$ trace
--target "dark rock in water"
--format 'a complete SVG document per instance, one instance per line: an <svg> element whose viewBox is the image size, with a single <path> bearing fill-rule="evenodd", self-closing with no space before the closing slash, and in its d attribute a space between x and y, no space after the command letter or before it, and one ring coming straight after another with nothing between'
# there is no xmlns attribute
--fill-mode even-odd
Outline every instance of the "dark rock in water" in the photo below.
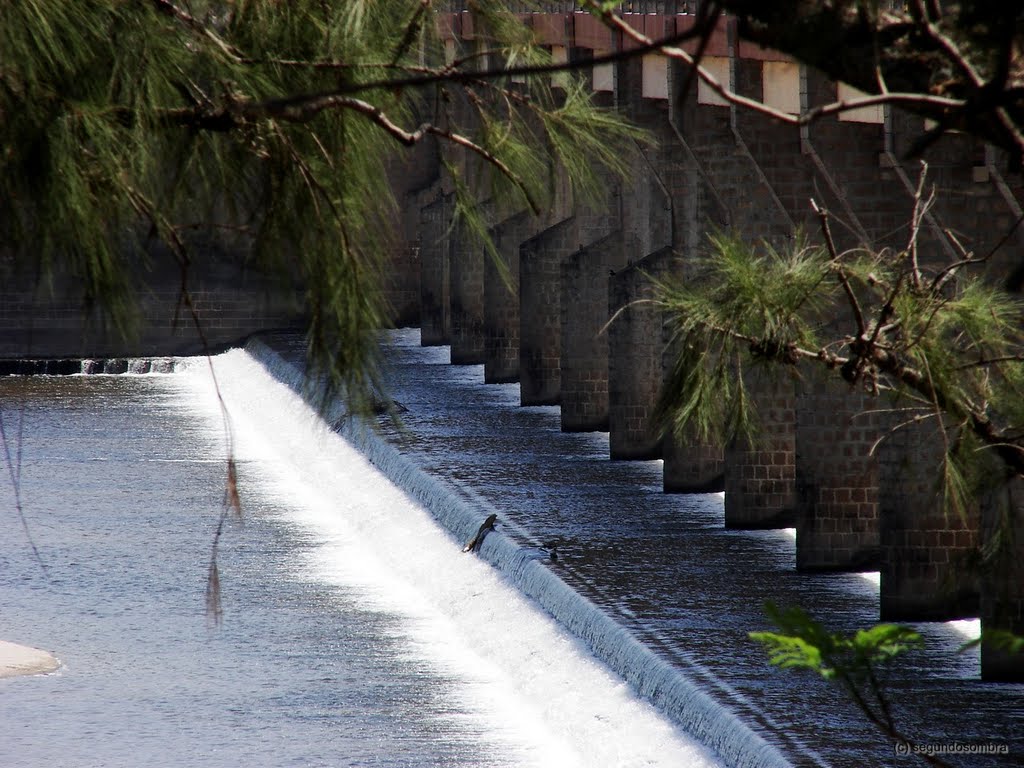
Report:
<svg viewBox="0 0 1024 768"><path fill-rule="evenodd" d="M58 375L63 376L77 374L81 372L81 362L77 359L58 359L46 361L46 365L45 372L50 375Z"/></svg>
<svg viewBox="0 0 1024 768"><path fill-rule="evenodd" d="M134 374L145 374L150 372L151 362L148 358L139 358L137 359L132 359L128 361L128 372Z"/></svg>
<svg viewBox="0 0 1024 768"><path fill-rule="evenodd" d="M121 358L113 358L105 361L103 372L107 374L125 374L128 370L128 360Z"/></svg>
<svg viewBox="0 0 1024 768"><path fill-rule="evenodd" d="M0 375L42 375L61 376L78 374L82 372L83 361L76 359L34 359L0 360Z"/></svg>

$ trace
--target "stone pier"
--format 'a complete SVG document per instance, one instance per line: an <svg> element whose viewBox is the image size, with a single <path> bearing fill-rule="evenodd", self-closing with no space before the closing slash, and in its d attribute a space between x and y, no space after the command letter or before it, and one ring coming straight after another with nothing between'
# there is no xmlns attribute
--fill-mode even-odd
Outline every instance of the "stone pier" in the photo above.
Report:
<svg viewBox="0 0 1024 768"><path fill-rule="evenodd" d="M653 417L662 386L663 331L662 310L650 302L654 296L654 280L662 279L671 272L678 257L671 248L666 247L615 273L609 280L609 315L613 318L608 327L609 359L609 429L610 455L612 459L653 459L662 457L660 429Z"/></svg>
<svg viewBox="0 0 1024 768"><path fill-rule="evenodd" d="M608 427L608 337L605 329L608 319L608 280L610 273L625 266L620 233L616 232L571 255L560 267L561 357L561 426L563 431L606 431Z"/></svg>
<svg viewBox="0 0 1024 768"><path fill-rule="evenodd" d="M484 309L485 265L486 257L483 244L463 227L456 224L456 230L451 233L449 252L449 290L451 363L468 365L483 363L485 358Z"/></svg>
<svg viewBox="0 0 1024 768"><path fill-rule="evenodd" d="M439 195L437 199L422 208L422 227L420 243L420 263L421 309L420 313L421 343L426 346L444 345L450 341L450 272L448 231L450 224L452 202L449 196Z"/></svg>
<svg viewBox="0 0 1024 768"><path fill-rule="evenodd" d="M523 211L492 227L491 234L496 252L485 260L484 299L484 382L497 383L518 381L520 373L520 298L519 294L520 246L538 227L538 220L532 213Z"/></svg>
<svg viewBox="0 0 1024 768"><path fill-rule="evenodd" d="M797 499L796 528L797 535L796 566L801 571L866 571L879 569L880 553L878 514L878 468L873 447L881 435L882 418L877 409L886 405L844 383L826 378L820 370L805 365L801 367L796 410L796 477Z"/></svg>
<svg viewBox="0 0 1024 768"><path fill-rule="evenodd" d="M933 417L917 424L907 425L891 432L879 448L879 509L881 556L880 614L883 621L941 621L979 616L980 604L977 560L979 540L980 511L978 502L970 502L966 509L956 510L944 502L943 455L945 440Z"/></svg>
<svg viewBox="0 0 1024 768"><path fill-rule="evenodd" d="M981 650L982 675L984 679L1024 683L1024 664L1020 653L1012 653L1008 648L1014 637L1024 637L1024 480L1016 478L992 490L982 501L982 526L981 599L980 613L983 632L993 632L993 642L983 643Z"/></svg>
<svg viewBox="0 0 1024 768"><path fill-rule="evenodd" d="M580 222L574 216L556 224L531 237L520 245L519 265L520 331L520 380L522 405L558 405L561 398L561 314L560 284L561 264L580 248Z"/></svg>

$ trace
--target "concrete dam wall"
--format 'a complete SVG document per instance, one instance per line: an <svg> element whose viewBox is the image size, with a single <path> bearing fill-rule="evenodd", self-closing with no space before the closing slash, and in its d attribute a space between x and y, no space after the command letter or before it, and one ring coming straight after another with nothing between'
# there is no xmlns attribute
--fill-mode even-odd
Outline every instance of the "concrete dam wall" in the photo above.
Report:
<svg viewBox="0 0 1024 768"><path fill-rule="evenodd" d="M629 148L635 167L625 183L609 179L600 201L581 204L565 192L543 216L500 207L479 193L497 255L490 255L452 225L454 190L439 168L438 151L417 153L396 192L402 213L384 282L395 325L420 325L424 345L450 345L452 364L483 364L486 382L520 382L523 405L560 405L563 431L608 430L611 459L663 459L666 492L725 490L725 525L742 528L796 527L796 567L808 571L880 570L883 620L941 620L980 616L984 626L1024 633L1024 504L1019 484L997 488L961 516L946 515L937 504L935 426L908 426L872 450L894 423L868 396L814 375L746 381L761 420L762 440L718 447L694 438L666 436L650 418L671 364L673 339L660 310L635 300L651 297L652 278L687 277L688 257L700 252L716 228L784 245L819 224L810 200L834 214L838 247L905 247L921 163L903 154L924 128L923 119L882 106L826 117L799 128L729 104L676 61L648 55L583 69L596 101L621 111L656 138L654 146ZM8 269L0 289L0 358L189 355L234 344L259 331L302 327L305 317L300 293L225 256L195 275L191 292L202 335L182 308L178 276L173 269L146 275L139 333L127 341L82 307L81 293L72 282L41 285ZM1024 179L1005 170L1000 152L965 135L951 133L932 145L923 156L938 196L919 233L922 246L953 260L947 230L978 254L997 249L990 268L1007 275L1022 262L1024 235L1013 224L1021 217ZM703 64L737 93L793 114L849 96L842 87L779 53L742 43L725 17L705 48ZM632 45L584 13L533 13L527 20L553 56L582 61ZM982 571L966 567L997 534L1000 510L1017 509L1012 547L1002 566ZM625 14L626 20L655 38L688 28L694 18L683 13ZM475 44L470 14L451 13L440 26L454 50L470 50ZM1024 665L988 648L983 651L983 676L995 679L1024 679ZM475 157L458 159L468 169Z"/></svg>

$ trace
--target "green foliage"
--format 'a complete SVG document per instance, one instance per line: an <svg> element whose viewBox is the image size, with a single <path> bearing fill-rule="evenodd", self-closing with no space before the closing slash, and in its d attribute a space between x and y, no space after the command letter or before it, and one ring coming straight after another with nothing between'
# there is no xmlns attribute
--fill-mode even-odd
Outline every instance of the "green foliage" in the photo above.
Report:
<svg viewBox="0 0 1024 768"><path fill-rule="evenodd" d="M821 246L808 245L805 237L781 252L765 244L751 245L732 235L715 234L705 258L687 261L685 276L658 286L657 304L664 310L675 343L674 362L659 404L659 420L683 435L692 430L705 441L756 438L756 406L744 380L755 367L781 375L831 377L882 398L877 409L894 414L894 430L930 420L944 442L937 489L946 510L963 516L978 493L1024 471L1024 302L985 278L977 266L985 261L965 252L960 261L930 267L914 241L903 251L836 251L824 217Z"/></svg>
<svg viewBox="0 0 1024 768"><path fill-rule="evenodd" d="M595 109L582 82L574 81L565 91L565 97L557 107L540 115L546 134L548 150L553 158L558 158L578 194L582 194L585 202L595 203L596 195L608 183L608 177L600 175L603 168L613 175L625 176L635 155L631 148L636 145L650 143L650 137L642 130L623 122L612 109Z"/></svg>
<svg viewBox="0 0 1024 768"><path fill-rule="evenodd" d="M982 633L976 638L961 646L960 652L965 652L981 645L1009 654L1022 654L1022 663L1024 663L1024 636L1005 630L983 628Z"/></svg>
<svg viewBox="0 0 1024 768"><path fill-rule="evenodd" d="M825 282L830 272L829 258L824 248L807 245L802 235L793 248L781 251L764 242L755 245L729 233L711 235L709 252L702 257L688 260L685 275L674 281L659 282L657 303L668 316L676 356L658 407L659 422L671 425L680 434L692 427L704 442L727 442L736 437L754 439L757 434L757 415L750 402L744 376L752 370L762 376L772 373L764 362L795 364L794 349L817 346L818 320L831 301L834 288Z"/></svg>
<svg viewBox="0 0 1024 768"><path fill-rule="evenodd" d="M881 624L846 635L831 632L798 607L781 609L769 603L766 607L766 613L779 632L750 632L749 636L764 647L772 664L784 669L808 670L839 685L853 701L868 720L888 737L911 745L911 740L898 730L889 702L883 690L884 673L891 663L901 655L923 645L921 635L909 628L890 624Z"/></svg>
<svg viewBox="0 0 1024 768"><path fill-rule="evenodd" d="M623 170L614 147L641 136L611 112L597 109L571 76L553 89L550 74L526 73L522 83L502 74L504 67L547 65L551 56L504 3L488 0L472 4L477 47L449 62L438 32L440 10L413 0L357 0L345 3L263 0L140 0L11 0L0 4L0 201L0 243L29 269L78 277L87 304L99 306L126 332L132 324L133 297L150 260L169 253L183 272L183 302L188 305L189 276L210 253L227 252L279 276L285 286L303 286L309 313L309 354L315 368L358 407L372 401L379 386L373 332L384 323L380 259L394 242L395 205L387 178L398 154L432 136L451 167L464 163L455 185L458 211L471 230L486 235L487 226L477 204L488 195L507 210L547 211L562 173L580 196L602 162ZM487 192L476 182L486 176Z"/></svg>
<svg viewBox="0 0 1024 768"><path fill-rule="evenodd" d="M889 624L880 624L849 636L830 632L799 607L781 609L769 603L766 607L766 613L779 632L750 632L749 637L763 645L772 664L784 669L805 669L816 673L829 680L841 678L858 683L865 682L882 667L890 663L899 655L920 646L923 640L918 633L906 627Z"/></svg>

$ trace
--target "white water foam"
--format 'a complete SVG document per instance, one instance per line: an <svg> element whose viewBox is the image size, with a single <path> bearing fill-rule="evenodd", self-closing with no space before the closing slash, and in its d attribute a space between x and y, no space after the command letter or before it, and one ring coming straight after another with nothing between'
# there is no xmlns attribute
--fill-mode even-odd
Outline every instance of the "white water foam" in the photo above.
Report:
<svg viewBox="0 0 1024 768"><path fill-rule="evenodd" d="M968 640L975 640L979 638L981 633L981 624L980 619L963 619L944 622L948 627ZM872 586L876 595L880 587L880 571L864 571L855 574ZM795 541L797 529L793 528L781 529L786 535Z"/></svg>
<svg viewBox="0 0 1024 768"><path fill-rule="evenodd" d="M404 617L409 655L463 680L462 703L488 726L488 749L500 748L522 754L524 764L547 766L709 766L721 764L711 751L676 728L581 648L580 644L478 557L461 553L458 540L438 527L434 519L387 479L375 465L327 427L305 403L244 352L234 351L214 358L220 390L229 413L235 458L263 477L260 491L279 495L287 522L305 527L319 543L305 565L308 578L356 591L369 607ZM220 424L221 416L208 373L190 374L214 426ZM496 532L485 540L488 550L503 539ZM635 653L627 637L622 639L622 653ZM559 598L572 603L574 593ZM479 524L478 514L466 522ZM529 562L519 568L529 573Z"/></svg>
<svg viewBox="0 0 1024 768"><path fill-rule="evenodd" d="M718 704L687 677L634 638L630 632L568 586L541 562L537 550L520 547L497 531L487 536L480 558L491 562L519 591L533 598L645 700L653 703L705 744L711 746L728 764L741 767L789 765L778 751L728 710ZM423 472L371 430L350 425L345 434L388 478L431 512L438 522L460 541L468 539L491 510ZM490 599L517 604L531 613L531 622L545 623L549 637L509 669L529 663L525 669L540 661L546 671L562 680L549 691L550 681L542 682L544 701L561 688L580 690L573 674L564 678L561 667L535 658L549 653L548 641L556 648L574 644L539 612L501 582L501 578L488 569L487 582L506 595ZM511 616L497 625L495 615L486 613L482 635L477 633L474 645L500 644L493 651L504 656L520 646L520 637L509 642L506 632L522 626ZM246 347L274 376L297 392L305 386L300 373L256 340ZM450 596L442 600L446 613L454 619L465 601L464 591L445 592L444 583L430 583L430 592ZM650 743L630 724L624 741L602 737L597 742ZM381 537L409 541L404 519L396 519L391 524L400 527L399 535L387 532L387 523L381 529ZM594 706L594 699L608 695L596 692L572 697L571 707ZM450 537L436 555L449 568L453 550ZM613 677L603 685L619 686L620 692L639 712L642 708ZM468 632L479 632L478 618L458 624ZM586 759L584 765L621 765L616 761ZM338 423L341 411L324 415L330 423ZM608 674L590 659L589 666ZM483 579L483 575L475 569L473 579ZM658 747L649 759L663 753ZM476 586L465 587L475 594Z"/></svg>

